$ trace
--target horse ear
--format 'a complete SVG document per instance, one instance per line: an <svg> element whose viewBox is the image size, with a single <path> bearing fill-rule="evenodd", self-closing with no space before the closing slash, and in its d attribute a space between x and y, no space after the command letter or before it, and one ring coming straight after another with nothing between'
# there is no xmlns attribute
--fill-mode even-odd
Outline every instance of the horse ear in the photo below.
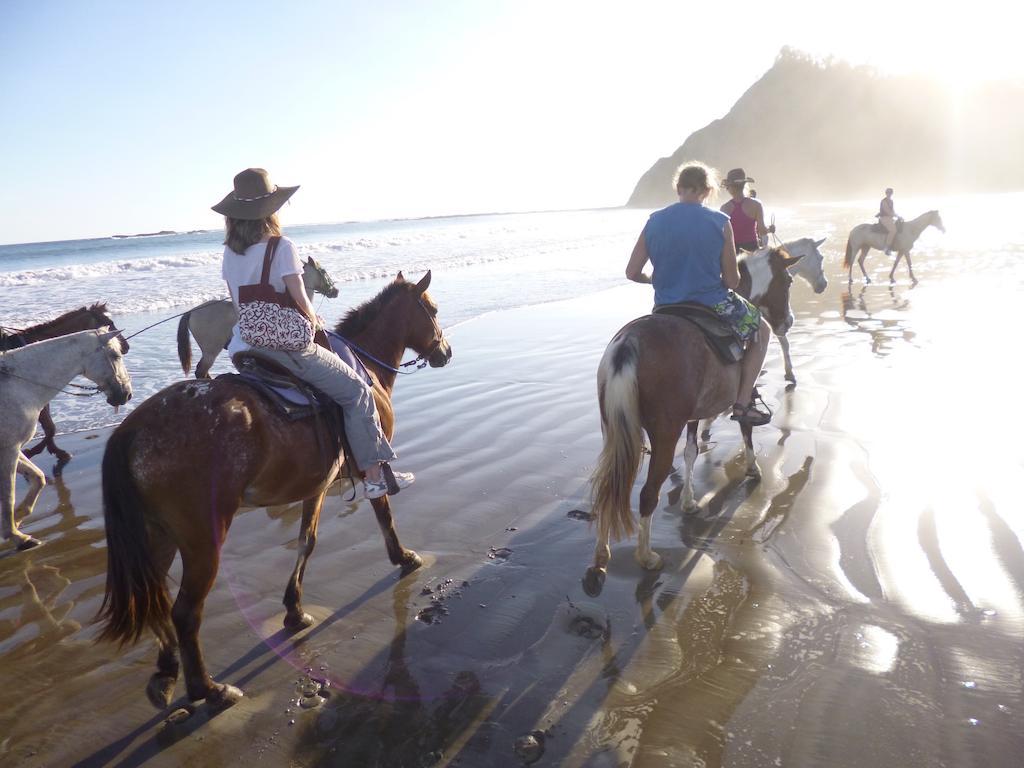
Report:
<svg viewBox="0 0 1024 768"><path fill-rule="evenodd" d="M820 247L825 241L826 241L827 237L824 237L819 240L814 241L815 247L816 248Z"/></svg>
<svg viewBox="0 0 1024 768"><path fill-rule="evenodd" d="M99 336L101 342L105 345L115 338L120 334L120 330L116 329L105 331L101 329ZM108 328L108 326L104 326L104 328Z"/></svg>
<svg viewBox="0 0 1024 768"><path fill-rule="evenodd" d="M801 260L804 256L804 254L799 254L801 255L793 256L783 257L782 261L783 265L787 269L795 264Z"/></svg>
<svg viewBox="0 0 1024 768"><path fill-rule="evenodd" d="M429 286L431 279L431 272L429 269L417 284L416 287L419 293L421 294L426 291Z"/></svg>
<svg viewBox="0 0 1024 768"><path fill-rule="evenodd" d="M405 279L403 274L400 270L396 277L395 282L400 283L405 282Z"/></svg>

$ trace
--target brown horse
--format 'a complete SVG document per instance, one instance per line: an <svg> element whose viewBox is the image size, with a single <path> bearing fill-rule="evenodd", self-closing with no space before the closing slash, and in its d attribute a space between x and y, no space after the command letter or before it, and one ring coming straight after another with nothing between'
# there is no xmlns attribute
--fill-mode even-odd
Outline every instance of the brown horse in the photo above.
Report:
<svg viewBox="0 0 1024 768"><path fill-rule="evenodd" d="M181 382L152 395L115 429L107 444L101 471L108 552L106 592L101 614L104 621L103 638L124 643L137 641L147 627L156 635L159 648L156 671L147 688L148 699L159 709L170 704L178 676L180 651L189 699L223 707L235 703L243 694L236 687L214 682L204 664L198 637L204 603L217 575L220 549L239 506L269 506L303 501L297 560L284 595L286 629L301 629L314 621L302 608L302 578L316 539L318 519L326 491L339 475L344 458L320 447L333 445L323 419L288 420L254 388L231 379ZM390 437L395 429L391 395L402 354L409 347L434 368L448 363L452 352L436 320L437 308L427 293L430 271L417 283L406 282L401 274L374 298L350 312L337 326L337 332L352 342L375 378L373 391L384 432ZM371 501L392 563L409 572L422 564L417 554L398 543L387 496ZM172 607L165 574L178 551L182 559L181 584Z"/></svg>
<svg viewBox="0 0 1024 768"><path fill-rule="evenodd" d="M660 569L661 557L650 548L651 517L659 499L661 487L671 471L676 447L683 430L687 428L683 503L688 510L695 507L692 485L693 468L698 452L697 442L698 420L717 417L735 401L740 379L741 363L724 364L706 343L700 330L688 321L668 314L653 314L636 319L619 330L607 347L598 368L598 392L604 443L592 481L593 512L599 528L593 564L587 571L582 584L590 597L601 593L610 556L609 537L619 540L634 533L635 526L630 506L631 491L640 467L644 431L649 436L651 455L647 478L640 492L640 529L635 557L644 569ZM749 264L760 253L747 259L750 274L759 286L751 295L751 301L760 306L773 329L790 319L789 291L792 280L787 269L798 260L779 248L764 252L763 260ZM747 476L758 477L750 425L740 425L746 450Z"/></svg>
<svg viewBox="0 0 1024 768"><path fill-rule="evenodd" d="M93 330L106 327L117 328L110 317L105 303L95 303L88 307L82 307L65 313L53 320L11 333L6 333L0 328L0 351L16 348L28 344L86 330ZM30 458L41 452L44 448L57 457L59 467L71 460L71 455L57 446L54 440L56 429L48 405L40 412L39 421L44 431L44 437L37 445L24 451L25 455ZM123 335L118 335L122 348L122 353L127 353L129 346Z"/></svg>

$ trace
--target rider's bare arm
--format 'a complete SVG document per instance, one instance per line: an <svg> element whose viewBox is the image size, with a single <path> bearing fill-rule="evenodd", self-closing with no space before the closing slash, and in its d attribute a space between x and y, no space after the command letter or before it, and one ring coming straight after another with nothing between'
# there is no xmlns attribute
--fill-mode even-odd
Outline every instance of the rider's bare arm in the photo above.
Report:
<svg viewBox="0 0 1024 768"><path fill-rule="evenodd" d="M727 288L734 290L739 286L740 278L737 263L736 251L731 223L727 222L724 227L723 232L725 238L722 249L721 258L721 268L723 281Z"/></svg>
<svg viewBox="0 0 1024 768"><path fill-rule="evenodd" d="M754 199L749 199L746 202L754 204L755 210L755 214L756 232L759 245L765 245L767 242L767 235L774 231L774 226L766 227L764 219L764 210L762 204L758 201Z"/></svg>
<svg viewBox="0 0 1024 768"><path fill-rule="evenodd" d="M640 283L651 283L651 279L650 275L644 273L643 269L649 258L647 253L645 239L642 231L633 250L625 271L625 275L629 280Z"/></svg>
<svg viewBox="0 0 1024 768"><path fill-rule="evenodd" d="M284 275L283 280L289 294L299 308L307 317L315 328L319 325L315 310L309 301L304 288L301 275Z"/></svg>

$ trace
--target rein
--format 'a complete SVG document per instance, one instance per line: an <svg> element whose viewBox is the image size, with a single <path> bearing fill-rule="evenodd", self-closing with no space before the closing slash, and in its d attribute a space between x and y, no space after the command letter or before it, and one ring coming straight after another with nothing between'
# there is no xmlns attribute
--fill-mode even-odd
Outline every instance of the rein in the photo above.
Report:
<svg viewBox="0 0 1024 768"><path fill-rule="evenodd" d="M207 306L218 303L224 300L223 298L210 300L180 313L167 317L148 326L125 337L126 341L144 332L171 320L175 319Z"/></svg>
<svg viewBox="0 0 1024 768"><path fill-rule="evenodd" d="M102 393L101 387L94 385L82 385L70 382L64 386L86 391L78 392L72 391L34 380L12 372L0 361L0 377L5 376L22 380L34 385L49 389L54 389L59 393L81 397L91 397Z"/></svg>

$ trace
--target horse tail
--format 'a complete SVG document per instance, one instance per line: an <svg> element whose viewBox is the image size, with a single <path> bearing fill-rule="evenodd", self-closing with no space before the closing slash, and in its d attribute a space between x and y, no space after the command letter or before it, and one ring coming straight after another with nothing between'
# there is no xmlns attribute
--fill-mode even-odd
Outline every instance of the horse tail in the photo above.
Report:
<svg viewBox="0 0 1024 768"><path fill-rule="evenodd" d="M175 637L171 619L171 601L164 577L153 562L151 542L143 518L143 499L130 469L130 450L135 435L129 430L115 429L107 443L102 463L102 492L107 545L107 574L105 595L97 618L105 625L98 639L117 642L121 645L137 642L148 626L161 640Z"/></svg>
<svg viewBox="0 0 1024 768"><path fill-rule="evenodd" d="M853 265L852 230L847 241L844 259L843 263L843 267L848 269Z"/></svg>
<svg viewBox="0 0 1024 768"><path fill-rule="evenodd" d="M178 325L177 336L177 340L178 356L182 366L183 371L186 376L190 373L192 360L191 345L189 335L189 326L191 310L182 315Z"/></svg>
<svg viewBox="0 0 1024 768"><path fill-rule="evenodd" d="M592 476L592 509L598 523L601 540L610 535L613 540L619 540L633 534L635 527L630 501L631 490L640 466L642 446L637 370L639 358L636 342L629 335L613 341L606 350L599 367L598 382L604 442L597 466Z"/></svg>

